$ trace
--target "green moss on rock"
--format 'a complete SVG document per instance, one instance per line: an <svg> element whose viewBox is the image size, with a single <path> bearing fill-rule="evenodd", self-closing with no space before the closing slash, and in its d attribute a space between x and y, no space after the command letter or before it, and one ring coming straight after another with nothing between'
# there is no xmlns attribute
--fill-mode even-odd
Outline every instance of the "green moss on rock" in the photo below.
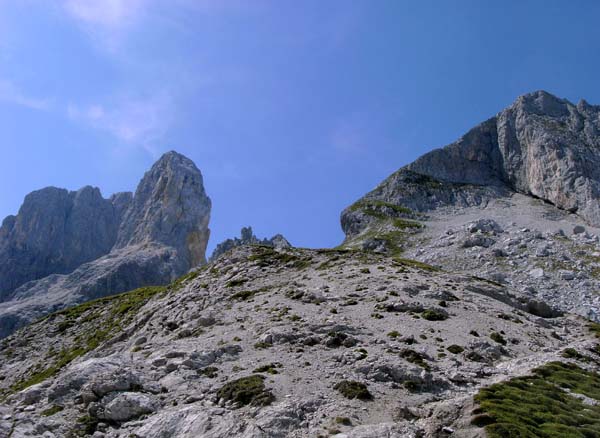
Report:
<svg viewBox="0 0 600 438"><path fill-rule="evenodd" d="M276 399L271 391L265 388L264 381L265 377L260 375L252 375L250 376L241 378L227 383L217 391L217 398L223 399L227 402L232 402L241 407L246 405L257 406L266 406L272 403Z"/></svg>
<svg viewBox="0 0 600 438"><path fill-rule="evenodd" d="M506 339L499 333L495 332L493 332L490 334L490 338L494 341L502 345L506 345L507 343Z"/></svg>
<svg viewBox="0 0 600 438"><path fill-rule="evenodd" d="M363 383L357 381L343 380L335 385L334 389L341 393L345 397L349 399L370 400L373 398L372 394L368 391L368 387Z"/></svg>
<svg viewBox="0 0 600 438"><path fill-rule="evenodd" d="M429 321L442 321L447 319L448 317L447 313L443 311L435 309L427 309L421 313L421 317Z"/></svg>
<svg viewBox="0 0 600 438"><path fill-rule="evenodd" d="M453 354L458 354L463 352L464 350L465 349L461 346L454 344L447 347L447 349L448 351Z"/></svg>

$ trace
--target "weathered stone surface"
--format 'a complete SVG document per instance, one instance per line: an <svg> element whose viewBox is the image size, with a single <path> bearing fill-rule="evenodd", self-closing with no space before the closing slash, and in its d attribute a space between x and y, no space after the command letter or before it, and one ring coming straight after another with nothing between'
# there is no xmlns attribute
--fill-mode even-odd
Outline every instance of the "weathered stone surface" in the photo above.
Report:
<svg viewBox="0 0 600 438"><path fill-rule="evenodd" d="M565 315L543 320L527 312L525 297L509 284L502 286L452 271L436 271L420 265L369 252L288 248L276 251L260 246L239 246L184 281L131 306L135 292L92 305L83 305L26 327L0 342L0 391L9 395L0 405L0 412L15 412L14 429L17 436L39 436L40 424L52 425L55 436L68 436L80 426L78 419L87 413L97 425L97 434L108 438L141 437L186 437L299 438L341 434L349 437L410 436L436 438L443 426L460 431L456 418L441 412L433 417L429 414L441 404L470 396L482 387L509 377L526 374L543 363L564 359L560 353L567 346L595 358L590 348L597 343L583 319ZM224 385L250 377L274 398L269 406L244 406L225 400L220 392ZM342 380L365 384L372 400L348 399L334 388ZM467 218L456 228L458 236L474 236L465 225L473 220ZM428 309L444 310L445 319L428 318L422 313ZM319 291L319 302L301 299L299 292ZM40 371L43 382L16 392ZM51 406L63 406L63 410L47 419L43 414ZM254 389L248 382L235 390L241 391ZM510 236L513 227L500 223ZM408 409L400 419L399 412L403 406ZM459 247L460 253L473 252Z"/></svg>
<svg viewBox="0 0 600 438"><path fill-rule="evenodd" d="M564 210L576 213L592 225L600 226L600 154L596 153L600 145L600 106L576 105L541 91L519 97L510 107L471 130L455 143L428 153L393 174L360 201L376 200L404 207L421 213L442 207L460 208L486 205L490 200L516 192L542 199ZM341 222L347 237L353 237L365 229L372 218L365 218L359 209L349 207L342 213Z"/></svg>
<svg viewBox="0 0 600 438"><path fill-rule="evenodd" d="M145 414L149 414L155 411L159 406L158 402L148 395L132 392L125 392L116 394L111 397L106 397L102 403L90 408L90 412L93 417L114 422L124 422L138 417Z"/></svg>

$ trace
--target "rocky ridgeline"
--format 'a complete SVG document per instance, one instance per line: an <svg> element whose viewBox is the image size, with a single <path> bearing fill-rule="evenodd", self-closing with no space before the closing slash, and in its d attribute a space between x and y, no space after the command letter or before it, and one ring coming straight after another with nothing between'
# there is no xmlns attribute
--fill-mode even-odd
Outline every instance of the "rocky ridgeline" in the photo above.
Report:
<svg viewBox="0 0 600 438"><path fill-rule="evenodd" d="M162 157L142 179L135 193L121 193L104 200L97 188L86 187L76 192L53 188L44 189L28 195L17 216L10 216L4 220L0 233L0 295L4 301L0 305L0 337L6 336L17 328L50 312L91 299L133 289L140 286L165 284L205 261L205 251L209 235L210 200L205 193L201 174L192 161L174 152L169 152Z"/></svg>
<svg viewBox="0 0 600 438"><path fill-rule="evenodd" d="M527 373L550 361L577 363L577 372L600 362L587 321L571 316L539 317L547 309L531 303L508 288L465 275L444 272L424 264L360 251L282 249L243 245L228 252L214 262L164 288L148 288L92 302L53 314L0 343L0 386L2 394L0 435L11 431L11 436L180 437L393 437L481 436L483 432L473 408L472 396L483 386ZM584 359L567 359L574 349Z"/></svg>
<svg viewBox="0 0 600 438"><path fill-rule="evenodd" d="M270 238L259 239L254 235L251 227L242 227L240 238L227 239L216 246L210 258L210 261L214 261L220 256L230 250L237 247L247 245L259 245L266 246L278 249L286 248L290 248L291 244L281 234L277 234Z"/></svg>

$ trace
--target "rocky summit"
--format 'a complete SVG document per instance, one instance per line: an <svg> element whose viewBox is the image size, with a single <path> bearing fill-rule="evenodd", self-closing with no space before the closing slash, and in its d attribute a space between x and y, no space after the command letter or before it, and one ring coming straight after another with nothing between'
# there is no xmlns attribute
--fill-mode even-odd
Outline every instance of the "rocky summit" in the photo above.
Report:
<svg viewBox="0 0 600 438"><path fill-rule="evenodd" d="M69 192L63 189L47 188L29 194L17 215L6 218L0 230L0 295L0 337L6 336L17 328L53 311L88 300L129 290L140 286L167 284L190 269L205 262L205 252L209 234L208 226L211 203L205 192L201 174L192 161L175 152L169 152L160 158L140 182L135 193L119 193L105 200L97 188L86 187L76 192Z"/></svg>
<svg viewBox="0 0 600 438"><path fill-rule="evenodd" d="M16 286L16 281L7 295L32 305L46 299L68 297L65 305L0 341L0 436L185 438L262 437L409 438L600 437L600 222L597 172L600 108L581 101L577 106L542 91L526 95L452 144L428 154L399 170L341 213L345 242L333 249L293 248L280 236L260 241L249 228L218 246L208 264L202 264L208 231L209 202L193 164L177 154L168 154L148 173L131 199L124 195L104 202L108 219L120 208L110 252L65 274L57 273ZM117 295L112 283L135 276L141 286L153 283L194 268L165 286L147 286ZM16 217L5 220L0 237L23 242L19 219L33 230L41 221ZM96 245L55 262L62 269L76 258L92 257L105 242L99 238ZM200 202L174 201L180 193L195 194ZM40 240L37 247L51 252L55 247ZM72 233L56 233L70 246ZM56 195L66 203L77 195ZM172 169L188 169L187 177ZM79 299L68 301L76 289ZM14 306L12 316L23 313Z"/></svg>

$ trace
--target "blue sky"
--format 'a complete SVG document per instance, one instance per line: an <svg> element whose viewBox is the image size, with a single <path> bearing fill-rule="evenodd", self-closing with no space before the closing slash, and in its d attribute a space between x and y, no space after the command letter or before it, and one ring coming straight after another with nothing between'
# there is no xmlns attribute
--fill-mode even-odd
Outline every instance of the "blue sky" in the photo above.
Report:
<svg viewBox="0 0 600 438"><path fill-rule="evenodd" d="M163 152L174 149L192 158L204 174L206 189L213 201L211 249L222 239L238 234L240 227L251 224L260 237L280 232L297 246L324 247L338 244L343 238L339 225L339 212L395 170L428 150L452 142L471 127L509 105L518 95L541 88L576 102L581 98L600 105L598 74L600 63L600 3L593 1L478 1L324 0L0 0L0 217L16 213L26 193L50 185L75 189L87 184L100 187L104 195L134 189L141 176Z"/></svg>

